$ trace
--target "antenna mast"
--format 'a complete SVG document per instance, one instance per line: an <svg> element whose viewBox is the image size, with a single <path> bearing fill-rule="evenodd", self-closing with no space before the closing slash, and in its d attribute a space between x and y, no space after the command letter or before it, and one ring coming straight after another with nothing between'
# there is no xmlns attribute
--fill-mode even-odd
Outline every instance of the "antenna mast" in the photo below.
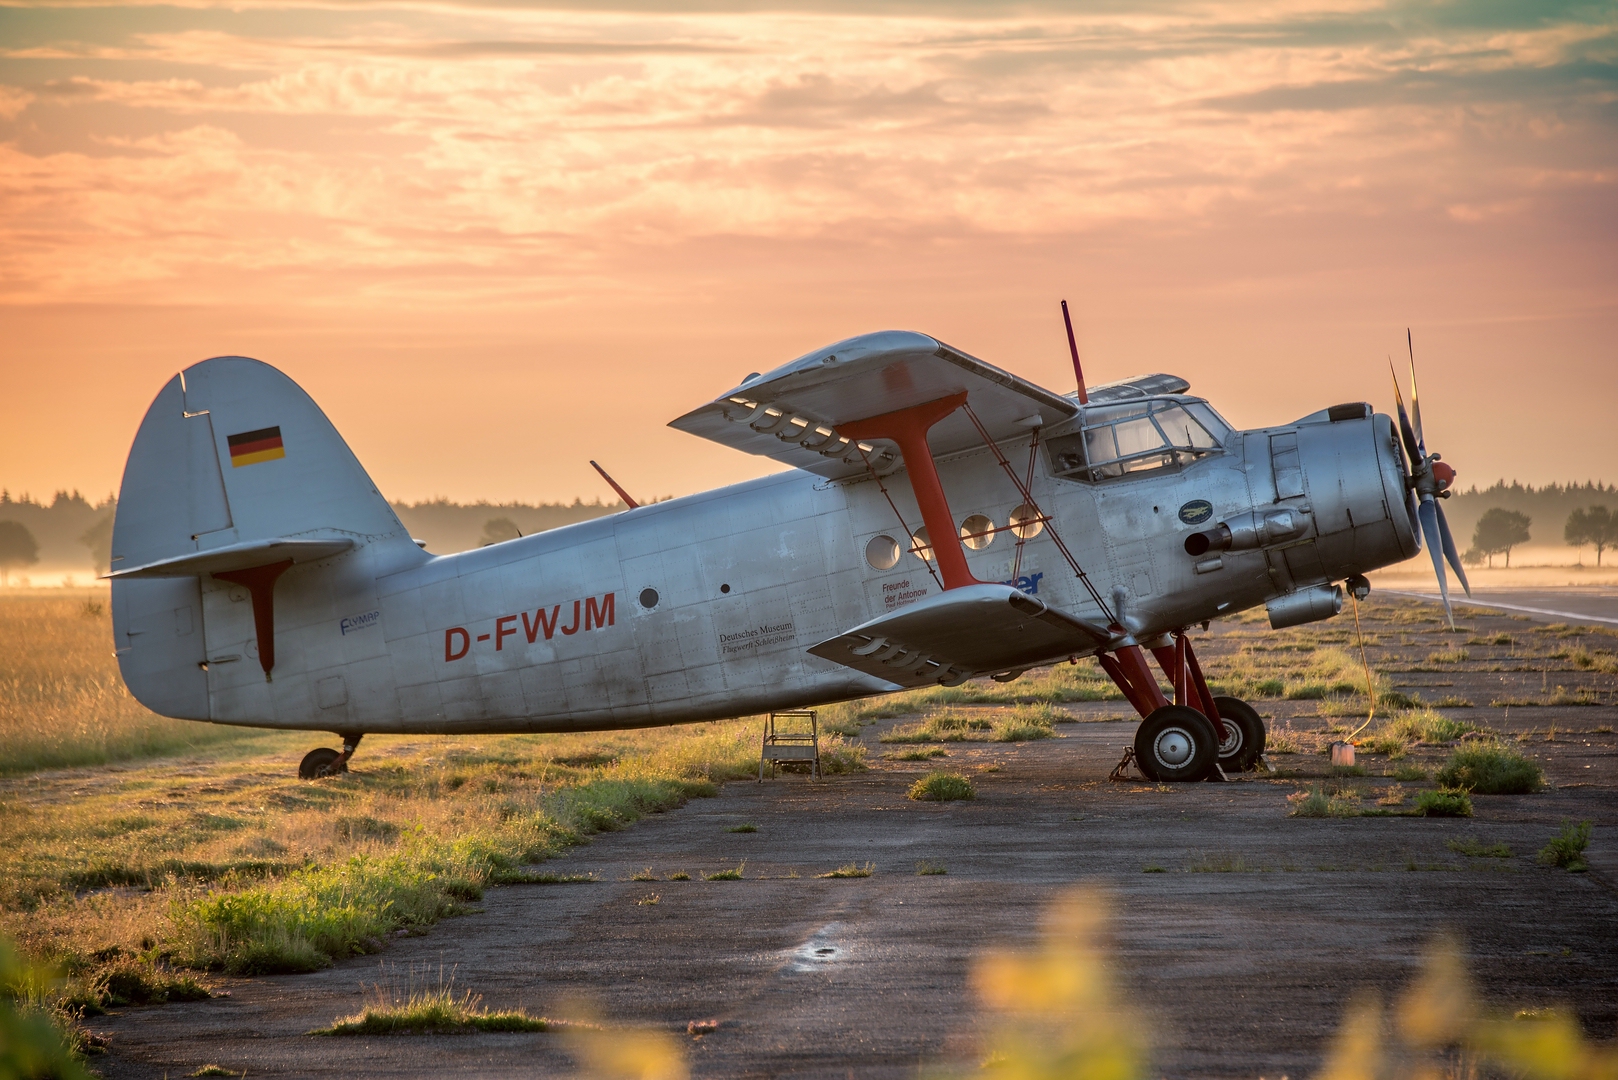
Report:
<svg viewBox="0 0 1618 1080"><path fill-rule="evenodd" d="M1067 301L1063 299L1061 305L1065 327L1077 384L1077 394L1080 404L1088 404L1088 397L1080 359L1075 340Z"/></svg>

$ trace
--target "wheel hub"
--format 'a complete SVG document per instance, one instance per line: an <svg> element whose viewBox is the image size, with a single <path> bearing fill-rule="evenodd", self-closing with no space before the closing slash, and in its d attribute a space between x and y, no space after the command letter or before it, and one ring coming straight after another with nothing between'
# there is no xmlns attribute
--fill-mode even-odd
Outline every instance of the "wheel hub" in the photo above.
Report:
<svg viewBox="0 0 1618 1080"><path fill-rule="evenodd" d="M1180 768L1190 760L1194 752L1194 740L1188 732L1181 728L1175 727L1166 729L1158 735L1153 747L1154 755L1159 763L1170 768Z"/></svg>

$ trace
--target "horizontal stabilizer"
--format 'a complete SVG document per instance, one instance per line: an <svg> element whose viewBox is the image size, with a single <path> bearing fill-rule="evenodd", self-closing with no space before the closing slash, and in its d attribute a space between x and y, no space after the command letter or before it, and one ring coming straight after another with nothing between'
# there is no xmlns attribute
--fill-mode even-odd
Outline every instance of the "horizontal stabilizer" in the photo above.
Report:
<svg viewBox="0 0 1618 1080"><path fill-rule="evenodd" d="M348 538L316 539L275 539L240 543L205 551L170 558L127 569L118 569L105 576L111 579L177 577L220 573L257 567L288 560L297 563L316 561L342 553L355 546L355 541Z"/></svg>
<svg viewBox="0 0 1618 1080"><path fill-rule="evenodd" d="M709 403L673 421L671 426L753 454L764 456L837 480L863 474L866 468L859 445L837 433L837 426L965 392L967 401L996 443L1027 435L1033 427L1067 420L1078 412L1078 402L1042 388L919 333L889 330L848 339L818 350L744 383ZM967 416L958 411L931 428L928 445L936 456L983 445L982 439ZM866 444L866 453L879 472L897 465L897 449L888 444Z"/></svg>
<svg viewBox="0 0 1618 1080"><path fill-rule="evenodd" d="M997 674L1092 653L1112 640L1107 629L1065 614L1007 585L980 584L947 591L863 624L809 649L813 654L892 683L910 687L942 683L950 686L973 676Z"/></svg>

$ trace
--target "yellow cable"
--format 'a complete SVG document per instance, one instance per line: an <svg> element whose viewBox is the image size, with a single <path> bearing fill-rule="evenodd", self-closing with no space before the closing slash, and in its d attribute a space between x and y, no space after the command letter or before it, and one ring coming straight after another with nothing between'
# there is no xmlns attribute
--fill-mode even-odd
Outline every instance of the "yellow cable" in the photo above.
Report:
<svg viewBox="0 0 1618 1080"><path fill-rule="evenodd" d="M1367 681L1367 689L1370 707L1366 721L1344 740L1351 742L1375 717L1376 698L1373 678L1370 670L1359 616L1358 599L1351 589L1350 594L1353 604L1357 638L1362 657L1362 661Z"/></svg>

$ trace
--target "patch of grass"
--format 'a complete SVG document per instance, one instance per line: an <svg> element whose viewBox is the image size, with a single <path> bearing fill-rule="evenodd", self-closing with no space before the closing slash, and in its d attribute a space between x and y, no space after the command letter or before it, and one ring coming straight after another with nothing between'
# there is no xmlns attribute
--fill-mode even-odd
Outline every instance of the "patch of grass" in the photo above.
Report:
<svg viewBox="0 0 1618 1080"><path fill-rule="evenodd" d="M379 986L373 989L373 999L357 1014L337 1019L329 1027L312 1030L307 1034L321 1036L367 1036L445 1034L469 1031L494 1032L542 1032L552 1030L554 1025L546 1019L534 1017L521 1010L491 1012L481 1006L481 996L468 991L456 992L451 983L432 989L415 990L403 999L386 997Z"/></svg>
<svg viewBox="0 0 1618 1080"><path fill-rule="evenodd" d="M1570 690L1558 684L1554 690L1549 700L1549 704L1556 706L1598 706L1603 704L1600 694L1590 687L1578 687Z"/></svg>
<svg viewBox="0 0 1618 1080"><path fill-rule="evenodd" d="M186 1075L190 1077L233 1077L243 1075L216 1064L209 1063Z"/></svg>
<svg viewBox="0 0 1618 1080"><path fill-rule="evenodd" d="M739 825L731 826L725 830L729 833L735 833L740 834L751 833L755 833L759 831L757 825L752 823L744 823Z"/></svg>
<svg viewBox="0 0 1618 1080"><path fill-rule="evenodd" d="M636 901L638 906L653 906L660 903L660 895L656 893L651 893L642 897Z"/></svg>
<svg viewBox="0 0 1618 1080"><path fill-rule="evenodd" d="M1503 842L1487 846L1473 836L1461 839L1453 839L1446 842L1446 847L1456 853L1475 858L1491 858L1508 859L1514 857L1510 847Z"/></svg>
<svg viewBox="0 0 1618 1080"><path fill-rule="evenodd" d="M1384 807L1402 806L1406 798L1406 791L1398 784L1394 784L1385 790L1384 794L1376 800L1376 805Z"/></svg>
<svg viewBox="0 0 1618 1080"><path fill-rule="evenodd" d="M1047 703L1019 705L1009 711L987 712L944 709L916 724L897 727L881 736L881 742L900 744L974 741L1017 742L1053 737L1052 725L1058 720L1067 718Z"/></svg>
<svg viewBox="0 0 1618 1080"><path fill-rule="evenodd" d="M1200 861L1186 867L1187 873L1248 873L1261 871L1261 867L1247 861L1244 856L1237 854L1219 853L1221 854L1205 854Z"/></svg>
<svg viewBox="0 0 1618 1080"><path fill-rule="evenodd" d="M1154 865L1148 865L1142 868L1143 873L1154 874L1167 873L1166 869L1160 866Z"/></svg>
<svg viewBox="0 0 1618 1080"><path fill-rule="evenodd" d="M941 747L930 747L922 749L915 749L885 754L885 759L903 761L925 761L948 756L948 752Z"/></svg>
<svg viewBox="0 0 1618 1080"><path fill-rule="evenodd" d="M866 878L872 876L874 872L874 863L868 862L862 865L855 863L848 863L832 871L816 875L820 879L839 879Z"/></svg>
<svg viewBox="0 0 1618 1080"><path fill-rule="evenodd" d="M959 773L934 771L914 782L906 794L909 799L920 801L945 801L974 799L976 795L975 787L970 779Z"/></svg>
<svg viewBox="0 0 1618 1080"><path fill-rule="evenodd" d="M734 868L723 870L703 876L705 881L733 881L742 880L745 861Z"/></svg>
<svg viewBox="0 0 1618 1080"><path fill-rule="evenodd" d="M1328 775L1335 777L1363 777L1368 775L1368 770L1364 765L1334 765L1329 767Z"/></svg>
<svg viewBox="0 0 1618 1080"><path fill-rule="evenodd" d="M600 879L591 873L582 874L524 873L519 871L500 875L496 880L502 884L566 885L575 884L591 884L598 883ZM475 899L479 898L480 894L470 898Z"/></svg>
<svg viewBox="0 0 1618 1080"><path fill-rule="evenodd" d="M669 881L687 881L691 880L690 873L683 871L677 871L669 875Z"/></svg>
<svg viewBox="0 0 1618 1080"><path fill-rule="evenodd" d="M1457 648L1448 650L1435 651L1428 654L1427 659L1429 663L1440 664L1455 664L1464 662L1470 659L1470 653L1465 648Z"/></svg>
<svg viewBox="0 0 1618 1080"><path fill-rule="evenodd" d="M1432 702L1432 708L1471 708L1476 707L1471 700L1455 695L1447 695Z"/></svg>
<svg viewBox="0 0 1618 1080"><path fill-rule="evenodd" d="M1420 709L1400 713L1383 722L1370 736L1361 738L1359 745L1370 752L1387 754L1391 757L1400 757L1416 744L1452 742L1464 734L1480 730L1479 726L1466 720L1446 716L1431 709Z"/></svg>
<svg viewBox="0 0 1618 1080"><path fill-rule="evenodd" d="M0 597L0 775L176 755L233 742L253 746L281 740L272 733L161 717L140 705L128 692L108 643L112 639L111 619L104 606L106 592L98 588L87 596L83 590L63 590L63 595L16 595Z"/></svg>
<svg viewBox="0 0 1618 1080"><path fill-rule="evenodd" d="M1524 794L1538 791L1543 785L1543 773L1539 766L1512 750L1500 745L1480 744L1458 748L1439 771L1436 777L1440 784L1478 794Z"/></svg>
<svg viewBox="0 0 1618 1080"><path fill-rule="evenodd" d="M938 876L947 874L947 869L943 861L919 860L915 864L915 872L917 876Z"/></svg>
<svg viewBox="0 0 1618 1080"><path fill-rule="evenodd" d="M1581 872L1588 869L1584 854L1590 839L1592 828L1590 821L1574 823L1570 820L1565 820L1558 835L1551 840L1540 852L1538 858L1541 863L1565 869L1571 872Z"/></svg>
<svg viewBox="0 0 1618 1080"><path fill-rule="evenodd" d="M868 768L866 760L867 750L865 746L848 742L842 736L829 737L820 740L820 771L823 776L848 774L863 771Z"/></svg>
<svg viewBox="0 0 1618 1080"><path fill-rule="evenodd" d="M1440 788L1421 792L1416 799L1415 810L1418 815L1431 817L1473 817L1473 809L1470 795L1464 790Z"/></svg>
<svg viewBox="0 0 1618 1080"><path fill-rule="evenodd" d="M1427 770L1418 766L1409 764L1403 764L1394 768L1392 775L1395 780L1407 782L1427 780L1428 776Z"/></svg>
<svg viewBox="0 0 1618 1080"><path fill-rule="evenodd" d="M640 882L650 882L659 880L651 868L648 867L631 876L631 881Z"/></svg>
<svg viewBox="0 0 1618 1080"><path fill-rule="evenodd" d="M1306 818L1338 818L1359 816L1361 811L1355 800L1340 793L1329 792L1322 786L1317 785L1306 791L1296 792L1287 798L1292 807L1288 816Z"/></svg>

